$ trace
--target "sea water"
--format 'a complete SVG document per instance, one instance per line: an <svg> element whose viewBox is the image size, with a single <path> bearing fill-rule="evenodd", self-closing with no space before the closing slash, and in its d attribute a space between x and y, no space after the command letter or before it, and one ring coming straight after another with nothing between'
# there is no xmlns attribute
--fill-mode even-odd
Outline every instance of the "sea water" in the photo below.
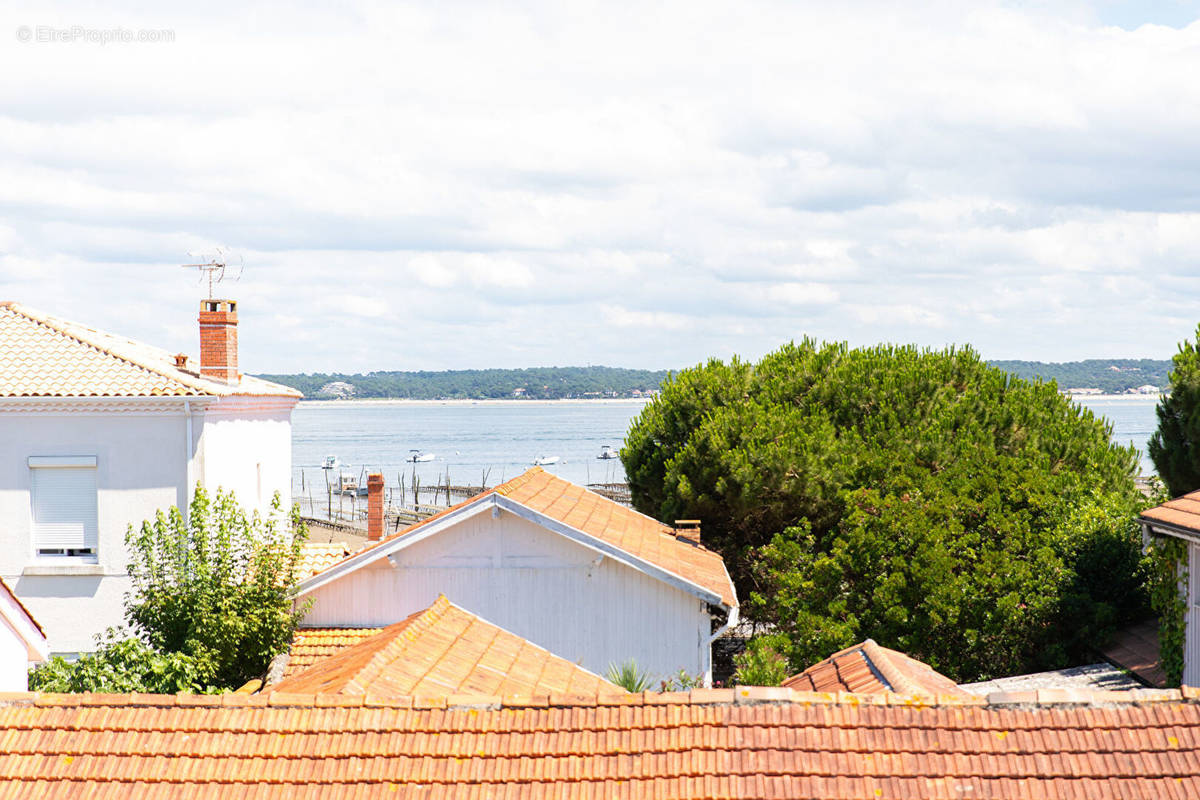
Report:
<svg viewBox="0 0 1200 800"><path fill-rule="evenodd" d="M539 457L557 457L560 461L544 468L575 483L621 483L626 479L619 459L598 459L605 444L619 450L633 418L642 410L644 400L612 401L547 401L449 402L445 403L368 401L300 402L293 414L293 493L300 497L302 483L315 482L314 496L322 494L326 478L321 467L326 456L335 456L343 463L339 470L353 474L382 471L388 486L411 485L413 476L425 487L448 480L454 485L493 485L526 471ZM412 450L434 454L433 461L418 463L407 462Z"/></svg>
<svg viewBox="0 0 1200 800"><path fill-rule="evenodd" d="M327 456L336 456L342 463L339 471L365 476L367 472L382 471L389 486L410 485L414 476L425 487L448 480L455 485L493 485L527 470L536 458L557 456L560 460L547 470L576 483L619 483L626 479L619 459L598 460L603 445L619 449L632 421L645 405L642 400L592 401L427 402L349 401L299 403L293 415L293 492L298 499L310 490L315 499L324 493L326 474L320 467ZM1142 474L1151 475L1154 469L1145 455L1146 443L1156 426L1155 396L1103 396L1078 399L1079 403L1110 420L1115 442L1134 445L1142 454ZM413 464L406 460L413 449L434 454L434 461Z"/></svg>

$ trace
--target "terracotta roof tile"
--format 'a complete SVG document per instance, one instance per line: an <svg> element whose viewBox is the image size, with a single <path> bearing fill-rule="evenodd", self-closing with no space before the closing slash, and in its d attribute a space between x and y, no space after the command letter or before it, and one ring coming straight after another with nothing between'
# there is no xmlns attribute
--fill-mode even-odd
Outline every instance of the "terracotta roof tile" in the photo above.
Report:
<svg viewBox="0 0 1200 800"><path fill-rule="evenodd" d="M414 695L432 697L464 693L480 695L574 693L593 696L624 691L600 677L466 611L441 596L427 609L380 630L302 670L292 671L274 687L274 691L364 694L383 696Z"/></svg>
<svg viewBox="0 0 1200 800"><path fill-rule="evenodd" d="M962 698L916 705L909 700L874 705L872 696L846 696L833 703L810 703L804 693L743 686L748 703L730 702L737 693L656 696L553 696L529 703L488 696L466 696L425 704L402 698L317 704L330 696L276 693L262 697L112 696L68 696L9 695L0 707L0 784L6 797L292 798L419 797L652 797L990 798L994 800L1052 798L1187 798L1200 793L1200 706L1173 692L1152 699L1130 692L1116 708L1097 705L1101 695L1082 695L1071 702L1016 708L962 705Z"/></svg>
<svg viewBox="0 0 1200 800"><path fill-rule="evenodd" d="M949 678L934 671L931 667L900 652L879 646L870 638L863 642L841 651L814 665L784 682L784 686L795 690L822 692L880 693L891 692L903 695L937 695L970 696Z"/></svg>
<svg viewBox="0 0 1200 800"><path fill-rule="evenodd" d="M381 628L301 628L296 631L290 651L289 661L284 676L286 678L295 675L322 660L379 633Z"/></svg>
<svg viewBox="0 0 1200 800"><path fill-rule="evenodd" d="M233 385L200 377L196 372L174 367L174 353L43 314L13 302L0 302L0 397L90 397L254 395L300 397L301 393L294 389L245 375Z"/></svg>
<svg viewBox="0 0 1200 800"><path fill-rule="evenodd" d="M1158 522L1195 532L1200 533L1200 490L1173 499L1141 513L1141 519L1152 522Z"/></svg>
<svg viewBox="0 0 1200 800"><path fill-rule="evenodd" d="M356 551L349 544L342 542L304 542L301 548L300 558L297 564L296 574L300 580L318 573L339 562Z"/></svg>
<svg viewBox="0 0 1200 800"><path fill-rule="evenodd" d="M521 475L387 537L360 552L364 553L408 535L466 506L494 494L504 496L534 511L548 516L717 595L727 607L738 605L734 587L720 555L706 548L681 540L675 536L674 529L638 512L546 472L541 467L534 467Z"/></svg>

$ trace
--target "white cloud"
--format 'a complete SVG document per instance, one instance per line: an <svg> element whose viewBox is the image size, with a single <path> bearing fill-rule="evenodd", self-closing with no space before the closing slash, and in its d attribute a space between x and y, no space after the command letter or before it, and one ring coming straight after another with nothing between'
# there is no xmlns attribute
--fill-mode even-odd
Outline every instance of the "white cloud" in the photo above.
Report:
<svg viewBox="0 0 1200 800"><path fill-rule="evenodd" d="M1200 6L1196 2L1023 4L813 4L668 0L652 9L591 2L396 6L363 1L335 12L264 4L5 6L0 32L41 25L172 29L173 44L4 43L0 90L0 295L176 349L195 349L191 328L200 287L178 267L191 249L220 242L244 255L244 280L223 289L243 299L243 364L262 371L415 368L591 362L668 368L735 351L753 357L801 334L853 341L971 342L987 356L1058 359L1110 355L1168 356L1193 327L1200 301L1200 88Z"/></svg>

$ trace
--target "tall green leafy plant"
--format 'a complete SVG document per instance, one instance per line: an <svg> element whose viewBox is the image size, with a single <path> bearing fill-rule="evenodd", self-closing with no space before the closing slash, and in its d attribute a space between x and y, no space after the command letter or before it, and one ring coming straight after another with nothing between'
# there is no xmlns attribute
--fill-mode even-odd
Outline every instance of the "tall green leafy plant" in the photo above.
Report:
<svg viewBox="0 0 1200 800"><path fill-rule="evenodd" d="M297 565L306 531L295 509L289 522L281 510L278 494L267 517L246 514L230 491L211 495L201 486L196 489L186 521L174 506L127 533L126 542L132 559L128 567L133 589L126 597L126 620L143 641L160 653L185 653L197 662L202 679L215 686L235 687L264 673L272 657L286 650L307 607L293 605Z"/></svg>
<svg viewBox="0 0 1200 800"><path fill-rule="evenodd" d="M1172 361L1172 369L1168 376L1170 384L1169 393L1161 398L1156 410L1159 425L1148 443L1148 453L1170 496L1175 497L1200 488L1200 327L1198 327L1195 341L1183 341Z"/></svg>

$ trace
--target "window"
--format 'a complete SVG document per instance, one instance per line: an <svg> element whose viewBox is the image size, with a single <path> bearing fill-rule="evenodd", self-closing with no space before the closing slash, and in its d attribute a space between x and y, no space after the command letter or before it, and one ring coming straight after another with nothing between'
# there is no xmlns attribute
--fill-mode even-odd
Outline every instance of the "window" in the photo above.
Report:
<svg viewBox="0 0 1200 800"><path fill-rule="evenodd" d="M97 460L95 456L75 457L41 456L29 458L31 489L30 493L33 525L33 546L37 557L71 557L95 560L98 543L96 470Z"/></svg>

